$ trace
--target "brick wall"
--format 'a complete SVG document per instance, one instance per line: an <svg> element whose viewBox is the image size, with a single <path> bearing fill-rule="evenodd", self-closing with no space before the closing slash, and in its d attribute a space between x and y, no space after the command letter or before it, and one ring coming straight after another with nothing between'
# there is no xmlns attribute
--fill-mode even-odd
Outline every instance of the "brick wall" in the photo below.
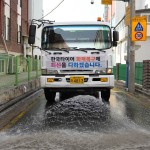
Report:
<svg viewBox="0 0 150 150"><path fill-rule="evenodd" d="M2 0L0 0L0 34L1 36L2 30L1 27L2 29L1 22L2 24L1 15L1 6Z"/></svg>
<svg viewBox="0 0 150 150"><path fill-rule="evenodd" d="M17 33L18 29L17 22L17 16L18 16L17 12L17 8L18 0L10 0L10 10L11 8L10 15L10 40L6 42L9 52L13 52L21 54L23 54L23 40L22 38L22 43L20 44L17 43ZM22 17L21 15L22 19L22 35L28 35L28 0L22 0ZM0 12L2 17L0 18L3 19L4 17L4 9L3 0L0 0L1 4L1 10ZM2 27L2 31L0 31L1 32L3 33L4 31L4 25L1 23L4 21L0 21L0 27ZM1 36L0 38L0 42L2 42Z"/></svg>
<svg viewBox="0 0 150 150"><path fill-rule="evenodd" d="M21 11L22 15L22 35L28 35L28 0L22 0L22 13Z"/></svg>
<svg viewBox="0 0 150 150"><path fill-rule="evenodd" d="M20 44L17 43L17 33L18 29L17 24L17 15L18 17L17 12L17 2L19 1L15 0L11 0L10 3L11 8L10 17L10 23L11 21L10 25L11 23L10 32L10 41L6 43L8 44L6 45L9 45L9 51L16 52L20 53L21 52L21 48Z"/></svg>
<svg viewBox="0 0 150 150"><path fill-rule="evenodd" d="M2 44L2 36L1 38L3 27L3 23L2 25L3 21L3 15L4 9L3 11L4 5L3 4L3 0L0 0L0 44Z"/></svg>

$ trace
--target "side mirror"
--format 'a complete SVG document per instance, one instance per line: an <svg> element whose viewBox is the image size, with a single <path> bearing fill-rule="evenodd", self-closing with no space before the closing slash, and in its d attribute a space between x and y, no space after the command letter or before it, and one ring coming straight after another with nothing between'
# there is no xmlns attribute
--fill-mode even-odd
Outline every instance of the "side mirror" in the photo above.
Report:
<svg viewBox="0 0 150 150"><path fill-rule="evenodd" d="M119 41L119 32L117 31L113 31L113 41Z"/></svg>
<svg viewBox="0 0 150 150"><path fill-rule="evenodd" d="M36 29L36 25L30 25L29 30L29 36L28 43L30 44L34 44L35 43Z"/></svg>
<svg viewBox="0 0 150 150"><path fill-rule="evenodd" d="M112 45L113 43L113 47L117 47L117 43L118 45L117 41L113 41Z"/></svg>

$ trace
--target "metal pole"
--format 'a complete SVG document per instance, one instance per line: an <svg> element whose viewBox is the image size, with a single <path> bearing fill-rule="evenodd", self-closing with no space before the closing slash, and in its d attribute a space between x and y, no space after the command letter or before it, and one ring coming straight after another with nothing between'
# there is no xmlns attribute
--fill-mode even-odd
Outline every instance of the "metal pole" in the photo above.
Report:
<svg viewBox="0 0 150 150"><path fill-rule="evenodd" d="M16 58L16 65L15 78L15 84L17 87L18 83L18 56L16 56L15 60Z"/></svg>
<svg viewBox="0 0 150 150"><path fill-rule="evenodd" d="M36 78L38 78L38 59L36 59Z"/></svg>
<svg viewBox="0 0 150 150"><path fill-rule="evenodd" d="M128 88L129 92L134 93L135 91L135 55L134 46L134 42L132 42L131 32L132 24L132 17L136 16L135 15L135 0L131 0L129 1L130 9L130 24L128 30L128 34L130 37L128 41L127 54L128 54L127 59L128 57L127 61L128 75L127 79L128 77Z"/></svg>
<svg viewBox="0 0 150 150"><path fill-rule="evenodd" d="M28 81L30 81L30 71L31 67L30 69L31 61L31 60L29 56L28 56L27 60L28 70Z"/></svg>

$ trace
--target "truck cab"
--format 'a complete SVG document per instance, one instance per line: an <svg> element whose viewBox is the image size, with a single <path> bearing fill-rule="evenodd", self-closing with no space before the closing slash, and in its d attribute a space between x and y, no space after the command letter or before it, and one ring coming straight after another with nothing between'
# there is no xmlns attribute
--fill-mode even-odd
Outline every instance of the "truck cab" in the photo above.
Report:
<svg viewBox="0 0 150 150"><path fill-rule="evenodd" d="M56 92L60 92L61 97L63 100L63 95L65 96L71 93L82 93L86 94L93 95L98 98L99 96L99 92L101 92L101 97L103 101L109 102L110 95L110 91L114 86L114 80L112 58L112 47L115 46L118 40L118 34L116 31L112 32L109 24L102 22L64 22L57 23L56 22L49 24L44 24L41 35L41 52L42 50L41 59L41 67L42 75L40 76L40 80L41 86L44 90L45 96L48 102L53 103L55 99ZM32 36L29 36L29 44L33 44L33 32L30 32Z"/></svg>

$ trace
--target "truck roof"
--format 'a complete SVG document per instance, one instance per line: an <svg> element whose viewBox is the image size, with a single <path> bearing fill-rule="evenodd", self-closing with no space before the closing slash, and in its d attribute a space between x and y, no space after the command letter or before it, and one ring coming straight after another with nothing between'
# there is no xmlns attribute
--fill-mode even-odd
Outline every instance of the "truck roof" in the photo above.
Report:
<svg viewBox="0 0 150 150"><path fill-rule="evenodd" d="M53 22L50 24L44 24L44 26L48 26L59 25L105 25L110 26L110 24L108 22L96 21L91 22L93 21L87 21L85 22Z"/></svg>

